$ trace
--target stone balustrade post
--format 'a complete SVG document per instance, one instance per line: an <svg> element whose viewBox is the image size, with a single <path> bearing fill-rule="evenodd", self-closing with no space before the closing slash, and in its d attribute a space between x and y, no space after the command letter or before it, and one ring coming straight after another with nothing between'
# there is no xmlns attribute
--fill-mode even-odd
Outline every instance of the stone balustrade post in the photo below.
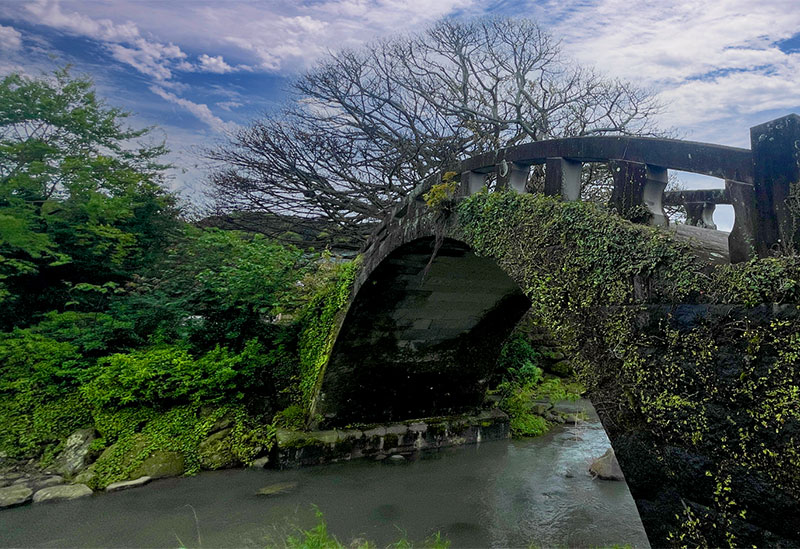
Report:
<svg viewBox="0 0 800 549"><path fill-rule="evenodd" d="M663 208L663 197L667 182L667 169L662 167L639 163L613 160L608 163L613 177L614 185L612 193L611 203L621 215L625 215L636 206L644 206L651 216L650 224L658 226L665 226L669 224Z"/></svg>
<svg viewBox="0 0 800 549"><path fill-rule="evenodd" d="M687 215L686 223L689 225L716 230L717 227L713 220L713 215L715 211L716 204L712 202L686 202L684 205Z"/></svg>
<svg viewBox="0 0 800 549"><path fill-rule="evenodd" d="M485 174L472 171L462 172L461 179L461 185L464 195L467 196L471 195L481 190L486 183L487 175Z"/></svg>
<svg viewBox="0 0 800 549"><path fill-rule="evenodd" d="M731 263L737 263L747 261L752 257L755 250L755 216L757 212L755 204L755 191L753 185L726 179L725 183L726 191L734 210L734 224L728 238L729 255Z"/></svg>
<svg viewBox="0 0 800 549"><path fill-rule="evenodd" d="M755 200L754 231L754 243L757 254L762 257L781 252L800 249L800 116L792 114L751 128L751 147L753 158L753 171Z"/></svg>
<svg viewBox="0 0 800 549"><path fill-rule="evenodd" d="M525 193L530 171L530 166L516 163L510 163L509 178L509 184L510 188L518 193Z"/></svg>
<svg viewBox="0 0 800 549"><path fill-rule="evenodd" d="M564 158L547 158L545 165L545 194L551 196L556 196L560 197L565 201L576 201L580 199L581 181L581 171L582 163Z"/></svg>

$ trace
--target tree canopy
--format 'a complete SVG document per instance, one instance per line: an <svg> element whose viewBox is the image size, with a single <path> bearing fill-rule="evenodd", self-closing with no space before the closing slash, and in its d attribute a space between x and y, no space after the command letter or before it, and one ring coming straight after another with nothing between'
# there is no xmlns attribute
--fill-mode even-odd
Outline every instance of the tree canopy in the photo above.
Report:
<svg viewBox="0 0 800 549"><path fill-rule="evenodd" d="M108 106L96 96L90 79L71 76L67 67L46 78L34 79L14 73L0 81L0 306L0 328L24 323L35 313L61 307L69 301L80 307L83 302L109 292L162 249L164 237L177 222L175 198L162 188L164 165L157 161L167 151L163 144L150 145L142 142L150 130L126 127L127 112Z"/></svg>
<svg viewBox="0 0 800 549"><path fill-rule="evenodd" d="M207 153L219 166L210 178L219 213L238 211L236 219L277 236L281 226L267 221L291 217L299 227L327 220L330 226L318 239L324 243L341 239L361 241L392 204L429 176L446 169L465 156L530 141L564 137L612 133L646 135L654 133L652 116L659 108L650 95L630 83L607 79L588 68L579 66L562 55L558 42L530 20L489 18L467 21L443 20L417 35L390 37L363 48L332 53L292 83L290 99L281 111L263 117L231 137L229 143ZM242 211L265 213L261 226Z"/></svg>

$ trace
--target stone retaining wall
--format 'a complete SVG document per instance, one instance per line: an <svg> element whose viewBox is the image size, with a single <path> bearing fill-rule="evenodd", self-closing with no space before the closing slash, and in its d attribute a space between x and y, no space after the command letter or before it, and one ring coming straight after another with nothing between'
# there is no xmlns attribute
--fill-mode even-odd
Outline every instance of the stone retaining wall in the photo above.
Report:
<svg viewBox="0 0 800 549"><path fill-rule="evenodd" d="M303 432L279 430L277 437L277 463L280 468L290 468L363 458L383 459L395 455L408 455L416 452L510 438L509 417L498 409L491 409L478 414L430 418L350 429Z"/></svg>

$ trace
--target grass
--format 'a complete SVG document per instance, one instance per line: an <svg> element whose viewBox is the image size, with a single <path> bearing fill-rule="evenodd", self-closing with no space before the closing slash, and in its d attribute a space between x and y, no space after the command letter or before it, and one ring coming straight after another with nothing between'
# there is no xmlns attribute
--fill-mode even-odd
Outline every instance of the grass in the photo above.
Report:
<svg viewBox="0 0 800 549"><path fill-rule="evenodd" d="M287 536L284 545L287 549L377 549L377 545L369 540L357 539L346 545L341 542L328 531L328 527L321 511L316 509L317 524L313 528L306 530L299 530L298 534ZM422 547L426 549L449 549L450 541L442 537L439 531L430 537L426 539ZM387 549L412 549L416 546L404 534L402 538L387 547Z"/></svg>

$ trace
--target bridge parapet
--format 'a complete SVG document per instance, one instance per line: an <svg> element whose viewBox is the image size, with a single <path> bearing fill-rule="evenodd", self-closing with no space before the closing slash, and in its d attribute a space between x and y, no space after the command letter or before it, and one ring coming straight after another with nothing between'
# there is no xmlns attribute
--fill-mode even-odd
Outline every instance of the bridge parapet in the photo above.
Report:
<svg viewBox="0 0 800 549"><path fill-rule="evenodd" d="M755 254L762 257L786 249L791 241L800 246L800 232L790 210L790 202L800 200L792 195L792 188L800 183L800 116L793 114L751 128L751 149L747 149L680 140L621 136L597 136L568 138L529 143L476 156L462 162L459 170L462 175L462 193L467 196L485 187L490 174L496 175L494 189L509 189L524 193L531 165L545 165L545 194L571 201L580 200L581 170L583 163L599 162L608 164L613 177L612 205L621 213L642 206L650 215L650 224L663 226L668 224L663 205L682 202L686 205L690 224L714 228L713 215L715 204L733 204L736 222L727 240L732 262L744 261ZM669 169L712 176L725 180L725 190L665 193Z"/></svg>

